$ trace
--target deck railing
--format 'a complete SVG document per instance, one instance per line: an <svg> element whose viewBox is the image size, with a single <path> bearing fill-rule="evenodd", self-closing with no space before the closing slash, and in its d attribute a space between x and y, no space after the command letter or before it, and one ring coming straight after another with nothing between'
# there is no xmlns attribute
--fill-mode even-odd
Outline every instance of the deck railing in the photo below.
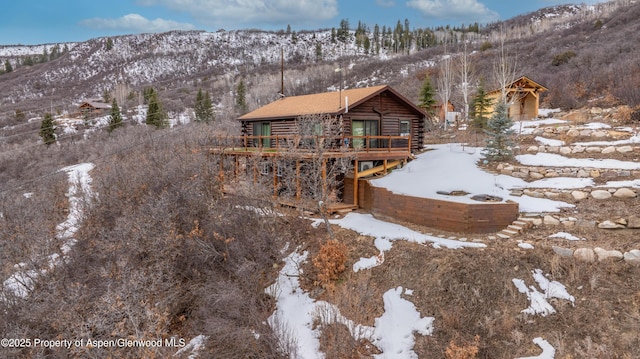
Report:
<svg viewBox="0 0 640 359"><path fill-rule="evenodd" d="M294 135L284 136L260 136L246 135L242 136L216 137L212 140L214 148L221 148L228 151L247 152L271 152L290 151L294 150L302 152L314 152L319 150L328 151L355 152L411 152L411 140L410 136L298 136Z"/></svg>

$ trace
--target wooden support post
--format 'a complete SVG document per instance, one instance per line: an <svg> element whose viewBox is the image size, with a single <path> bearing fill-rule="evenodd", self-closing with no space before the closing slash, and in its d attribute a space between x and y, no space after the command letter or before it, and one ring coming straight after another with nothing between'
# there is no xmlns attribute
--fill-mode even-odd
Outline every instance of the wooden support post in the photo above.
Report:
<svg viewBox="0 0 640 359"><path fill-rule="evenodd" d="M278 185L278 181L277 174L278 171L277 164L275 156L272 161L273 165L273 185L274 197L277 197L278 193L278 188L277 190Z"/></svg>
<svg viewBox="0 0 640 359"><path fill-rule="evenodd" d="M327 173L326 168L327 162L326 158L322 160L322 173L321 171L322 179L322 198L326 198L327 186L326 187Z"/></svg>
<svg viewBox="0 0 640 359"><path fill-rule="evenodd" d="M301 167L300 160L296 160L296 200L299 201L300 201L301 197L301 185L300 181Z"/></svg>
<svg viewBox="0 0 640 359"><path fill-rule="evenodd" d="M357 159L353 162L355 163L354 168L354 182L353 187L354 195L353 204L358 207L358 169L359 163Z"/></svg>
<svg viewBox="0 0 640 359"><path fill-rule="evenodd" d="M383 162L383 168L384 174L387 174L388 169L387 165L388 165L387 159L384 159Z"/></svg>

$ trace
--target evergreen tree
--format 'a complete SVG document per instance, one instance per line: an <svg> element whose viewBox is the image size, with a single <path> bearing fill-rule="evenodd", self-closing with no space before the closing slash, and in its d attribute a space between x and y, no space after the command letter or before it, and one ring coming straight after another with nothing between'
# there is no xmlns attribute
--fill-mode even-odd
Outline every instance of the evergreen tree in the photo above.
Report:
<svg viewBox="0 0 640 359"><path fill-rule="evenodd" d="M319 42L316 43L315 51L316 61L321 61L322 59L322 44Z"/></svg>
<svg viewBox="0 0 640 359"><path fill-rule="evenodd" d="M40 130L39 134L43 141L47 146L51 144L56 142L56 138L53 117L51 113L45 113L44 118L42 121Z"/></svg>
<svg viewBox="0 0 640 359"><path fill-rule="evenodd" d="M152 87L145 87L143 90L143 92L144 104L148 104L150 99L153 95L155 92L154 88Z"/></svg>
<svg viewBox="0 0 640 359"><path fill-rule="evenodd" d="M116 100L114 97L112 102L111 109L111 113L109 119L108 132L111 132L117 128L123 126L123 122L121 113Z"/></svg>
<svg viewBox="0 0 640 359"><path fill-rule="evenodd" d="M166 118L161 105L157 98L157 94L154 90L149 97L147 113L145 123L151 125L155 126L157 128L165 128L168 124Z"/></svg>
<svg viewBox="0 0 640 359"><path fill-rule="evenodd" d="M236 100L236 107L238 111L242 114L246 113L247 111L246 94L246 88L243 79L241 79L237 87Z"/></svg>
<svg viewBox="0 0 640 359"><path fill-rule="evenodd" d="M427 73L424 80L420 91L419 98L419 106L425 110L429 116L433 116L434 114L433 108L436 103L435 98L435 90L432 83L430 78Z"/></svg>
<svg viewBox="0 0 640 359"><path fill-rule="evenodd" d="M513 143L511 140L511 136L513 133L512 127L513 123L509 117L507 111L507 104L501 101L497 104L493 115L488 122L485 132L488 136L486 140L485 147L482 152L486 159L490 161L498 161L507 160L513 157Z"/></svg>
<svg viewBox="0 0 640 359"><path fill-rule="evenodd" d="M477 129L486 129L489 116L489 111L492 105L492 101L487 95L481 82L475 96L472 101L471 106L470 116L472 119L472 126Z"/></svg>
<svg viewBox="0 0 640 359"><path fill-rule="evenodd" d="M113 47L113 40L111 38L107 38L106 45L105 44L106 51L110 51Z"/></svg>
<svg viewBox="0 0 640 359"><path fill-rule="evenodd" d="M196 121L201 122L209 122L213 120L213 108L209 92L207 91L205 95L200 88L196 97L195 109Z"/></svg>
<svg viewBox="0 0 640 359"><path fill-rule="evenodd" d="M5 72L8 73L13 71L13 68L9 60L5 60L4 67L5 65Z"/></svg>

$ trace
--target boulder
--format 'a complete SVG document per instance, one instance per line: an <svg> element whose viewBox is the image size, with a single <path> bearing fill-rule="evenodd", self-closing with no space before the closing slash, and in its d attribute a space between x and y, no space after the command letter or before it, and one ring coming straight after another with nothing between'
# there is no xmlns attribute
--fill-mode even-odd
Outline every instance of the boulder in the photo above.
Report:
<svg viewBox="0 0 640 359"><path fill-rule="evenodd" d="M616 223L610 220L606 220L598 224L598 228L603 229L624 229L625 227L624 225Z"/></svg>
<svg viewBox="0 0 640 359"><path fill-rule="evenodd" d="M598 153L602 152L601 148L599 147L591 146L586 148L586 152L591 153Z"/></svg>
<svg viewBox="0 0 640 359"><path fill-rule="evenodd" d="M587 171L583 169L579 169L576 175L579 178L588 178L590 176L588 172Z"/></svg>
<svg viewBox="0 0 640 359"><path fill-rule="evenodd" d="M598 261L603 261L608 259L617 260L621 260L624 258L623 253L617 250L606 250L602 248L598 247L597 247L593 249L594 253L597 255Z"/></svg>
<svg viewBox="0 0 640 359"><path fill-rule="evenodd" d="M586 148L578 145L579 146L575 146L572 150L571 153L581 153L585 152Z"/></svg>
<svg viewBox="0 0 640 359"><path fill-rule="evenodd" d="M529 176L533 179L536 180L544 178L544 175L538 172L529 172Z"/></svg>
<svg viewBox="0 0 640 359"><path fill-rule="evenodd" d="M576 137L580 136L580 131L579 131L576 129L569 129L571 130L567 131L566 135L570 137Z"/></svg>
<svg viewBox="0 0 640 359"><path fill-rule="evenodd" d="M570 147L566 147L564 146L559 149L559 153L565 155L570 154L572 150L571 149Z"/></svg>
<svg viewBox="0 0 640 359"><path fill-rule="evenodd" d="M605 147L601 152L603 154L610 154L615 152L616 150L617 149L613 146L607 146L609 147Z"/></svg>
<svg viewBox="0 0 640 359"><path fill-rule="evenodd" d="M528 152L538 152L538 146L529 146L527 149Z"/></svg>
<svg viewBox="0 0 640 359"><path fill-rule="evenodd" d="M620 153L624 153L633 152L633 147L628 145L624 146L623 146L616 148L616 151Z"/></svg>
<svg viewBox="0 0 640 359"><path fill-rule="evenodd" d="M614 196L620 198L635 198L636 196L636 194L632 189L628 188L618 188L613 195Z"/></svg>
<svg viewBox="0 0 640 359"><path fill-rule="evenodd" d="M596 221L594 220L578 220L576 223L577 227L585 229L595 228L597 225Z"/></svg>
<svg viewBox="0 0 640 359"><path fill-rule="evenodd" d="M599 170L595 169L590 171L590 177L595 178L601 177L599 176L601 175Z"/></svg>
<svg viewBox="0 0 640 359"><path fill-rule="evenodd" d="M599 130L595 130L597 131L593 131L591 135L592 136L596 138L601 138L609 136L607 131Z"/></svg>
<svg viewBox="0 0 640 359"><path fill-rule="evenodd" d="M596 258L595 256L595 252L590 248L579 248L574 251L573 256L577 259L581 261L590 262L594 262Z"/></svg>
<svg viewBox="0 0 640 359"><path fill-rule="evenodd" d="M595 190L591 192L591 196L595 199L601 200L610 198L612 196L611 193L605 190Z"/></svg>
<svg viewBox="0 0 640 359"><path fill-rule="evenodd" d="M640 227L640 217L636 216L637 215L633 215L629 217L627 221L627 228L634 229L639 229Z"/></svg>
<svg viewBox="0 0 640 359"><path fill-rule="evenodd" d="M545 175L546 178L554 178L559 176L559 174L555 171L548 171Z"/></svg>
<svg viewBox="0 0 640 359"><path fill-rule="evenodd" d="M561 257L572 257L573 255L573 250L571 249L555 246L552 246L554 253Z"/></svg>
<svg viewBox="0 0 640 359"><path fill-rule="evenodd" d="M543 198L544 196L544 194L540 192L533 190L529 189L525 189L523 192L525 195L530 196L536 198Z"/></svg>
<svg viewBox="0 0 640 359"><path fill-rule="evenodd" d="M587 193L577 190L575 190L571 192L571 196L576 200L578 201L583 200L587 198Z"/></svg>
<svg viewBox="0 0 640 359"><path fill-rule="evenodd" d="M560 220L550 215L545 215L543 221L544 224L547 225L552 226L556 226L560 224Z"/></svg>
<svg viewBox="0 0 640 359"><path fill-rule="evenodd" d="M627 263L636 265L640 265L640 250L635 249L624 253L624 259Z"/></svg>

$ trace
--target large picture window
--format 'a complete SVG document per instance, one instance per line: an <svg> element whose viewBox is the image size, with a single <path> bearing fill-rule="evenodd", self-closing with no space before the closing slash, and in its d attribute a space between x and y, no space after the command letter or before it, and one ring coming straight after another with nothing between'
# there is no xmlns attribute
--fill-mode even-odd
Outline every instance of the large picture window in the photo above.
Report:
<svg viewBox="0 0 640 359"><path fill-rule="evenodd" d="M374 120L352 120L352 136L379 136L379 130L378 121ZM365 148L367 145L366 138L353 138L353 148ZM369 147L374 148L378 147L378 139L370 139L368 145Z"/></svg>
<svg viewBox="0 0 640 359"><path fill-rule="evenodd" d="M399 123L399 135L402 136L406 136L406 137L410 136L411 130L411 122L407 120L401 120Z"/></svg>

